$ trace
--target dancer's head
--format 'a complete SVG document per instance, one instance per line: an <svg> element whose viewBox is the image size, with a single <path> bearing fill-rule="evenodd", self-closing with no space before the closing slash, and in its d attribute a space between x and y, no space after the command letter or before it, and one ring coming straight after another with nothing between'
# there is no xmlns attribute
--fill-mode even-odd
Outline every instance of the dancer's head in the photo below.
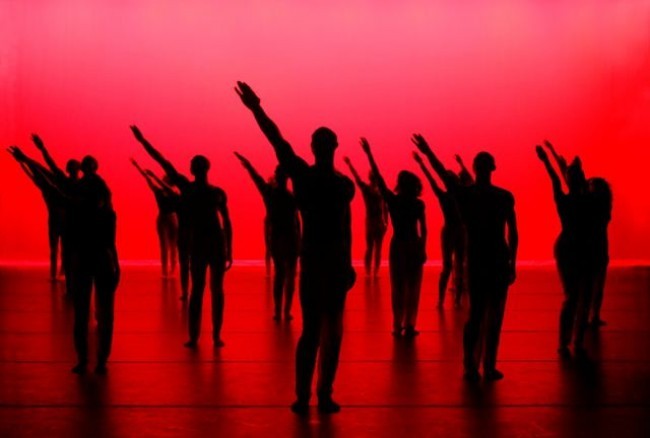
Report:
<svg viewBox="0 0 650 438"><path fill-rule="evenodd" d="M317 128L312 135L311 148L317 163L329 164L333 162L334 152L338 145L337 136L332 130L326 127Z"/></svg>
<svg viewBox="0 0 650 438"><path fill-rule="evenodd" d="M97 173L98 167L98 163L96 159L89 155L87 155L82 159L80 167L85 176L93 175Z"/></svg>
<svg viewBox="0 0 650 438"><path fill-rule="evenodd" d="M66 164L66 172L68 173L69 177L73 179L77 179L81 168L81 164L78 160L74 159L70 159Z"/></svg>
<svg viewBox="0 0 650 438"><path fill-rule="evenodd" d="M491 174L496 168L494 157L488 152L482 151L477 154L474 159L473 164L473 168L477 178L489 178Z"/></svg>
<svg viewBox="0 0 650 438"><path fill-rule="evenodd" d="M210 162L205 156L201 155L197 155L192 158L191 163L190 169L191 173L196 179L201 180L207 180L207 174L210 168Z"/></svg>
<svg viewBox="0 0 650 438"><path fill-rule="evenodd" d="M612 200L612 193L611 188L609 184L604 178L598 177L593 177L588 180L588 188L589 192L594 198L597 202L602 204L611 208Z"/></svg>
<svg viewBox="0 0 650 438"><path fill-rule="evenodd" d="M398 194L406 196L415 198L420 196L422 191L422 185L421 181L419 177L413 173L409 171L400 171L397 178L397 184L395 190Z"/></svg>

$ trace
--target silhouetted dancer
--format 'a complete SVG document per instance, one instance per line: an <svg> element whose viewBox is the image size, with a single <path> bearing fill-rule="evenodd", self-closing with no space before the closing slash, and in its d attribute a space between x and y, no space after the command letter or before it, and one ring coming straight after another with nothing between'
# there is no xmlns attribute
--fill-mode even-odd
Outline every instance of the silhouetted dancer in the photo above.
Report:
<svg viewBox="0 0 650 438"><path fill-rule="evenodd" d="M266 220L269 224L269 244L275 272L273 289L274 305L274 319L278 322L281 318L284 298L284 318L288 321L292 319L291 310L295 286L295 278L300 242L300 225L295 197L287 188L288 175L283 170L281 166L276 167L273 184L266 182L245 157L235 151L235 154L249 174L261 195L266 209Z"/></svg>
<svg viewBox="0 0 650 438"><path fill-rule="evenodd" d="M365 225L366 248L364 258L364 264L366 275L370 275L377 276L381 260L383 240L387 229L388 221L388 211L379 189L376 175L371 171L369 174L369 183L364 182L361 178L348 157L344 157L344 161L348 166L362 194L366 210Z"/></svg>
<svg viewBox="0 0 650 438"><path fill-rule="evenodd" d="M158 209L158 215L156 219L156 228L159 240L162 272L163 277L167 277L175 272L178 234L178 222L176 214L180 201L180 195L168 184L171 184L167 176L160 180L152 171L145 171L140 167L136 161L132 159L131 161L138 171L144 178L154 195ZM163 181L167 178L167 182Z"/></svg>
<svg viewBox="0 0 650 438"><path fill-rule="evenodd" d="M448 281L453 269L455 270L455 303L456 307L460 306L463 288L465 253L465 231L456 200L449 191L445 191L441 189L423 162L419 154L415 151L413 156L428 180L432 189L438 200L443 216L444 222L441 233L442 270L439 278L438 291L438 308L442 309L444 302ZM448 177L460 185L460 178L454 173L450 171Z"/></svg>
<svg viewBox="0 0 650 438"><path fill-rule="evenodd" d="M283 137L278 128L261 107L259 98L247 84L238 81L236 91L244 104L253 114L259 126L273 147L280 164L292 180L294 193L301 216L303 228L301 252L300 297L303 320L302 332L296 351L296 389L297 399L291 409L298 414L307 414L311 390L311 385L317 354L320 347L318 388L319 410L325 413L339 412L340 407L332 398L332 387L338 363L343 327L343 311L347 292L355 283L355 274L351 261L351 221L350 206L355 190L354 183L334 169L334 153L338 144L336 134L328 128L318 128L312 135L311 147L316 163L311 167L301 158L297 156L291 146Z"/></svg>
<svg viewBox="0 0 650 438"><path fill-rule="evenodd" d="M586 191L586 181L579 159L574 160L563 172L569 192L564 193L560 178L553 167L544 148L537 146L536 153L545 166L552 183L554 199L561 224L561 231L555 245L555 255L558 271L563 285L565 297L560 316L559 354L563 356L570 355L568 347L573 337L575 353L584 354L583 342L591 301L589 262L589 240L591 236L588 227L589 206ZM564 170L563 160L558 160L559 169Z"/></svg>
<svg viewBox="0 0 650 438"><path fill-rule="evenodd" d="M456 178L450 178L447 170L433 152L423 137L416 134L412 140L419 150L426 156L432 167L444 183L448 191L456 198L461 216L467 232L467 257L468 269L469 317L464 330L464 355L465 379L472 381L480 379L479 368L480 358L483 354L483 366L485 380L497 380L504 377L496 368L498 346L509 285L514 282L516 275L516 255L518 243L518 237L514 207L514 198L511 193L492 184L491 179L492 172L496 169L494 158L487 152L479 152L474 159L473 165L476 181L473 185L463 186L458 183Z"/></svg>
<svg viewBox="0 0 650 438"><path fill-rule="evenodd" d="M190 268L192 284L189 306L189 339L184 345L190 348L196 348L200 333L203 297L206 281L207 269L210 268L210 287L212 302L213 343L216 348L224 345L221 336L224 307L224 294L223 283L225 271L232 267L232 231L225 191L208 183L208 174L210 163L207 158L201 155L194 156L191 161L191 172L194 177L192 182L185 176L179 173L167 159L145 139L136 126L131 126L134 135L151 157L160 164L174 186L178 187L181 193L181 203L186 210L188 219Z"/></svg>
<svg viewBox="0 0 650 438"><path fill-rule="evenodd" d="M408 171L400 171L397 178L396 193L388 188L378 168L367 140L363 137L360 144L367 156L372 171L376 176L379 189L388 208L393 229L393 235L390 243L389 264L393 318L393 336L413 337L417 334L416 325L422 279L423 265L426 260L426 243L427 233L424 202L420 199L422 188L421 180L414 174Z"/></svg>
<svg viewBox="0 0 650 438"><path fill-rule="evenodd" d="M114 295L119 282L120 270L115 242L116 216L112 206L110 190L102 178L97 175L97 162L93 157L85 156L80 166L84 176L72 188L56 185L55 181L46 180L70 203L75 205L75 222L77 228L73 237L74 241L73 250L70 255L70 268L73 274L72 295L74 307L74 343L79 362L71 371L80 375L86 372L88 360L88 328L93 284L95 288L95 302L98 340L96 374L106 374L106 363L110 354L112 342L114 313ZM33 173L40 172L39 168L17 148L13 148L13 154L20 161L25 162Z"/></svg>
<svg viewBox="0 0 650 438"><path fill-rule="evenodd" d="M45 177L54 178L50 171L39 165L40 167L40 172L33 172L27 164L22 161L18 161L25 173L39 190L46 205L48 216L48 238L50 254L50 277L53 282L57 277L59 246L63 231L64 221L64 207L62 197L52 186ZM61 272L64 273L63 263L61 263ZM62 253L61 259L64 258Z"/></svg>
<svg viewBox="0 0 650 438"><path fill-rule="evenodd" d="M591 319L590 323L593 327L597 327L607 324L601 318L600 314L604 292L607 270L609 262L608 237L608 226L611 219L611 215L613 198L610 186L605 179L598 177L588 178L588 188L591 208L590 217L592 234L591 239L593 250L589 252L592 255L591 264L593 288L592 292L593 298L591 308Z"/></svg>
<svg viewBox="0 0 650 438"><path fill-rule="evenodd" d="M61 254L63 270L65 275L66 295L71 296L72 286L72 279L73 273L70 268L70 256L75 250L74 246L76 243L75 233L78 228L76 221L77 216L75 211L77 207L74 203L63 202L63 220L61 236ZM58 187L63 188L66 193L72 193L79 181L80 167L80 162L75 159L68 160L66 164L66 170L67 174L62 171L54 160L45 146L41 138L37 135L33 134L32 139L36 147L41 153L49 169L52 178L52 182Z"/></svg>

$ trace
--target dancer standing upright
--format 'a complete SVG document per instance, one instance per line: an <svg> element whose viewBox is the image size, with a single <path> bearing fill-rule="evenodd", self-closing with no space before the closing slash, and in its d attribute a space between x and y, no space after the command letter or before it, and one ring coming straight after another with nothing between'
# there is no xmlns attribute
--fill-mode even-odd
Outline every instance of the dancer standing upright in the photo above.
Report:
<svg viewBox="0 0 650 438"><path fill-rule="evenodd" d="M376 175L379 189L388 208L393 228L393 235L390 245L389 264L391 283L391 297L393 313L393 336L399 336L412 337L418 334L416 325L422 279L423 264L426 260L426 244L427 232L424 202L419 198L422 190L421 181L416 175L408 171L401 171L398 175L395 193L388 188L379 170L367 140L362 137L361 142L362 149L367 156L372 172Z"/></svg>
<svg viewBox="0 0 650 438"><path fill-rule="evenodd" d="M330 128L320 127L312 135L311 148L315 158L315 164L311 166L298 156L260 105L260 99L246 83L238 82L235 90L244 104L252 113L261 129L273 147L279 163L292 180L294 192L301 216L303 228L301 252L300 298L303 320L302 332L296 351L296 402L291 406L294 412L301 415L307 414L316 359L319 352L319 363L318 395L320 411L326 413L338 412L341 408L332 398L333 384L338 364L343 330L343 311L347 292L355 283L355 274L351 261L351 223L350 206L355 190L354 183L334 168L334 156L338 143L336 135Z"/></svg>
<svg viewBox="0 0 650 438"><path fill-rule="evenodd" d="M268 183L264 179L244 156L235 152L235 154L247 171L262 196L266 210L266 219L269 223L269 243L274 269L274 283L273 287L274 307L274 318L277 322L281 319L284 297L284 320L292 320L291 310L295 284L295 278L300 242L300 225L295 197L287 188L287 175L281 167L277 165L273 184Z"/></svg>
<svg viewBox="0 0 650 438"><path fill-rule="evenodd" d="M156 149L147 141L136 126L130 126L134 136L152 158L158 162L172 182L181 191L181 203L187 215L189 239L188 243L192 284L189 306L189 339L184 346L195 349L200 335L203 298L206 282L207 269L210 268L210 289L212 297L212 336L214 347L224 346L221 336L224 307L224 296L223 283L225 271L232 267L232 230L225 192L220 188L212 185L208 182L209 160L201 155L194 156L191 161L191 172L194 177L193 182L178 172L174 166Z"/></svg>
<svg viewBox="0 0 650 438"><path fill-rule="evenodd" d="M434 170L457 201L462 220L466 227L467 235L468 288L470 302L469 317L464 330L464 356L465 378L470 381L480 380L479 365L482 354L484 376L486 380L497 380L503 378L503 374L496 368L498 348L508 289L516 278L516 258L518 243L518 236L514 206L514 198L511 193L492 184L491 177L496 168L495 161L491 154L484 152L478 153L474 159L473 166L476 177L475 184L468 186L461 186L455 178L450 178L448 171L422 136L415 134L412 141L428 160Z"/></svg>
<svg viewBox="0 0 650 438"><path fill-rule="evenodd" d="M165 278L171 275L175 272L177 256L178 220L176 214L180 201L180 196L168 183L171 182L168 177L163 177L169 182L160 179L150 171L145 171L140 167L136 161L132 159L131 161L134 166L143 177L154 195L158 209L158 213L156 221L156 228L159 240L162 274Z"/></svg>
<svg viewBox="0 0 650 438"><path fill-rule="evenodd" d="M348 166L362 194L365 206L366 214L365 220L366 242L366 248L364 258L364 263L365 271L367 276L372 275L377 277L381 260L383 240L387 229L388 221L388 211L379 189L377 176L371 171L369 175L369 182L367 183L362 180L349 158L345 156L344 161Z"/></svg>

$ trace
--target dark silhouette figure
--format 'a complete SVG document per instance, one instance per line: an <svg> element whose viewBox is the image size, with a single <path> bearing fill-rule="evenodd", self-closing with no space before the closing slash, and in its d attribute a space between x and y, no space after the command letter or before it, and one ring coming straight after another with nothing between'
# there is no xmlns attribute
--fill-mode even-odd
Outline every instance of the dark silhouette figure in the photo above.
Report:
<svg viewBox="0 0 650 438"><path fill-rule="evenodd" d="M354 179L362 194L366 211L365 226L366 248L364 258L364 264L366 275L370 275L377 276L381 260L383 240L387 229L388 221L388 212L386 205L380 192L376 175L371 171L369 174L369 183L364 182L361 178L348 157L345 157L344 160L353 175Z"/></svg>
<svg viewBox="0 0 650 438"><path fill-rule="evenodd" d="M25 162L19 161L21 167L25 173L40 191L46 206L48 215L48 238L50 254L50 276L51 280L55 281L57 277L58 260L60 242L62 238L65 216L63 201L62 197L51 184L47 180L47 178L52 179L54 178L50 171L39 165L39 171L33 172ZM62 262L61 264L61 273L65 272ZM63 253L60 258L63 259Z"/></svg>
<svg viewBox="0 0 650 438"><path fill-rule="evenodd" d="M163 277L167 277L175 273L178 235L178 222L176 214L180 201L180 195L170 186L171 182L166 175L162 180L150 171L144 171L135 160L131 160L132 163L143 177L154 194L158 209L158 215L156 221L156 228L159 240L162 272Z"/></svg>
<svg viewBox="0 0 650 438"><path fill-rule="evenodd" d="M244 104L253 114L259 126L273 147L280 164L292 180L294 193L301 216L303 228L301 252L300 297L303 320L302 332L296 351L296 387L297 401L291 406L294 412L302 415L307 413L311 390L311 384L317 357L320 348L319 361L318 397L320 411L326 413L338 412L341 408L332 398L332 387L338 363L343 329L343 311L347 292L355 283L355 274L351 261L351 225L350 204L355 192L354 182L336 171L334 165L334 155L338 142L334 132L324 127L318 128L312 135L311 148L315 158L315 164L310 166L296 154L291 146L283 137L278 128L261 107L260 99L246 83L238 82L235 89Z"/></svg>
<svg viewBox="0 0 650 438"><path fill-rule="evenodd" d="M518 238L514 205L514 198L511 193L492 184L491 179L492 172L496 169L494 158L488 152L480 152L474 159L473 167L477 182L469 186L462 186L449 173L422 136L415 134L412 140L417 147L427 158L432 167L444 183L447 189L456 199L462 220L466 227L467 235L468 290L470 304L469 317L464 330L464 356L465 378L471 382L480 379L478 368L482 354L484 376L486 380L497 380L504 377L496 368L498 346L509 285L515 281Z"/></svg>
<svg viewBox="0 0 650 438"><path fill-rule="evenodd" d="M561 180L550 161L546 152L542 146L536 146L536 153L545 166L552 183L554 199L561 224L561 231L555 245L555 255L558 271L563 285L565 297L560 316L559 353L563 356L569 356L568 346L573 338L575 352L579 354L584 353L583 341L591 302L590 265L590 242L591 234L589 228L589 199L587 195L587 185L580 161L576 159L568 167L565 160L557 155L548 141L547 146L554 156L568 187L568 193L564 193Z"/></svg>
<svg viewBox="0 0 650 438"><path fill-rule="evenodd" d="M425 216L425 206L420 197L422 190L421 180L413 173L406 171L400 171L397 180L396 193L388 188L378 168L367 140L362 137L361 145L368 158L370 166L377 179L379 189L388 208L393 228L393 234L390 245L389 263L393 317L393 336L413 337L419 333L415 329L417 317L422 279L423 265L426 260L426 244L427 232Z"/></svg>
<svg viewBox="0 0 650 438"><path fill-rule="evenodd" d="M300 226L296 201L293 195L287 188L287 182L288 176L281 166L276 167L274 184L266 182L246 158L235 152L235 154L249 174L261 195L266 209L266 217L265 221L269 223L269 246L275 272L273 288L274 306L274 320L280 320L284 295L284 320L292 320L291 310L295 284L295 278L300 242Z"/></svg>
<svg viewBox="0 0 650 438"><path fill-rule="evenodd" d="M422 170L438 200L443 216L444 222L441 232L442 267L438 287L438 309L443 307L448 282L453 268L455 284L455 306L460 307L464 282L465 246L466 242L465 229L461 219L456 199L447 191L441 189L423 162L419 154L414 151L414 158ZM460 185L460 179L454 172L449 172L448 177Z"/></svg>
<svg viewBox="0 0 650 438"><path fill-rule="evenodd" d="M608 265L609 263L608 226L611 219L612 203L613 202L611 189L608 183L605 179L598 177L588 178L588 191L590 199L591 212L590 216L592 225L592 235L590 240L593 246L591 265L592 265L592 277L593 287L592 291L593 299L591 309L591 326L598 327L607 324L601 318L600 314L604 293L605 283Z"/></svg>
<svg viewBox="0 0 650 438"><path fill-rule="evenodd" d="M62 171L54 160L45 146L41 138L37 135L33 134L32 139L36 147L41 153L49 169L49 173L42 169L41 174L49 177L52 183L58 187L62 187L68 192L74 189L79 180L80 168L80 161L73 159L68 160L66 164L66 170L67 174ZM63 201L62 206L63 211L62 216L63 221L60 236L62 265L65 277L66 285L66 295L71 296L72 286L72 273L70 267L70 256L74 250L71 236L73 236L77 227L75 222L74 205Z"/></svg>
<svg viewBox="0 0 650 438"><path fill-rule="evenodd" d="M74 306L74 342L79 362L71 371L83 375L86 371L88 360L88 329L93 284L95 288L95 312L98 340L96 374L106 374L106 363L110 354L112 342L114 313L114 295L119 282L120 270L115 242L116 216L112 206L110 190L104 181L97 173L98 163L92 156L85 156L81 163L82 178L73 186L59 186L45 174L40 173L71 206L66 210L73 215L74 233L68 236L71 240L70 269L72 276L72 288L71 292ZM15 158L26 164L31 172L35 174L41 172L42 167L27 157L17 148L13 147L11 151Z"/></svg>
<svg viewBox="0 0 650 438"><path fill-rule="evenodd" d="M210 285L212 304L213 344L217 347L224 346L221 335L224 307L224 294L223 283L225 271L232 267L232 231L225 191L208 183L208 172L211 164L206 157L199 155L194 156L191 161L191 172L194 177L192 182L185 176L179 173L173 165L156 149L146 140L136 126L131 126L132 133L152 158L159 163L174 186L178 187L181 193L181 208L187 215L189 240L188 241L192 287L189 304L189 339L184 346L195 349L200 333L203 297L206 281L207 270L210 269Z"/></svg>

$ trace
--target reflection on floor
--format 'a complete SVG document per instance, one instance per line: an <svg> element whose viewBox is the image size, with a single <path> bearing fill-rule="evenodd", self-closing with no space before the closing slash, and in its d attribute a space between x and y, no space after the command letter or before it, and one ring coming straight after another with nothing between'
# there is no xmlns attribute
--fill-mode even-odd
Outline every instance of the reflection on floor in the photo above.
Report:
<svg viewBox="0 0 650 438"><path fill-rule="evenodd" d="M301 324L297 303L294 307L294 322L273 322L270 284L261 267L236 267L226 275L225 348L215 350L210 343L210 317L204 315L204 331L198 351L189 351L181 346L186 339L186 313L175 281L163 281L155 268L125 268L116 303L116 331L108 375L79 377L68 372L74 361L71 336L72 308L64 298L62 284L49 284L44 268L0 268L0 436L237 436L525 436L650 436L650 278L649 268L616 268L608 278L603 317L609 325L588 335L589 361L560 361L556 355L557 321L562 297L555 272L550 268L523 268L509 296L500 353L500 369L506 374L504 381L471 385L461 380L461 338L466 306L458 311L450 305L440 312L434 309L437 268L426 269L419 321L420 336L411 342L391 338L389 286L385 269L375 282L360 278L347 300L342 358L334 396L344 406L341 414L321 417L314 409L306 420L298 418L287 409L293 398L293 355Z"/></svg>

